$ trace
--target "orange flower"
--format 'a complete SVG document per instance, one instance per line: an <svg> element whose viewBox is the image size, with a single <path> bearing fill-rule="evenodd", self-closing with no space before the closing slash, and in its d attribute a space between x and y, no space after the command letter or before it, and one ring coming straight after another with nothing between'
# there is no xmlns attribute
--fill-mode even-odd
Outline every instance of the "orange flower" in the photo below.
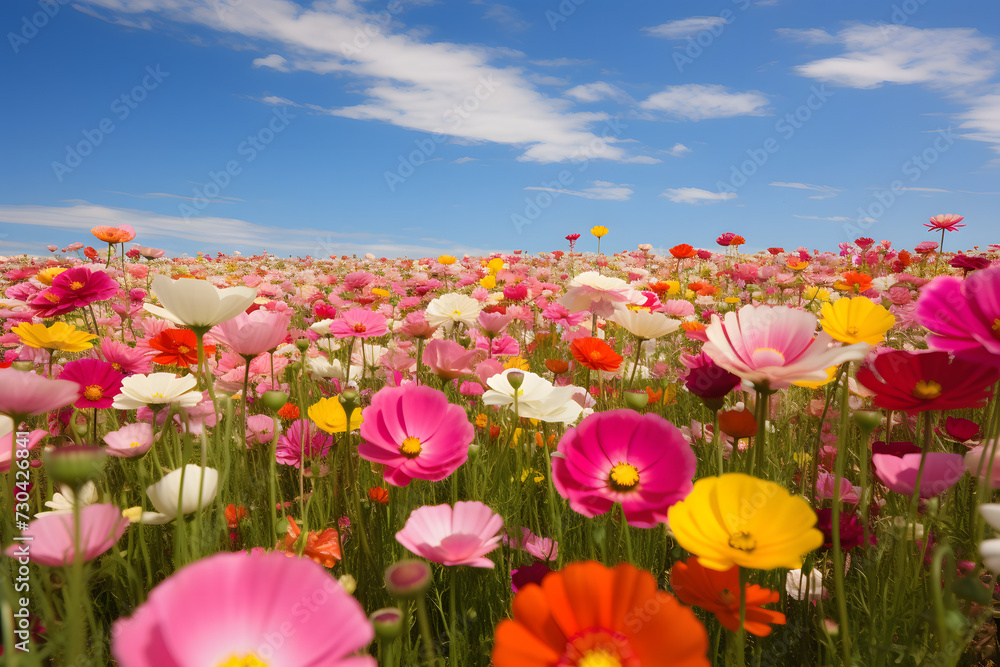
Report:
<svg viewBox="0 0 1000 667"><path fill-rule="evenodd" d="M559 375L567 372L569 368L569 363L566 361L558 359L545 359L545 367L554 374Z"/></svg>
<svg viewBox="0 0 1000 667"><path fill-rule="evenodd" d="M321 531L310 531L307 537L307 543L303 555L325 567L332 568L341 558L341 551L337 531L331 527ZM294 557L296 553L295 543L299 536L301 531L291 516L285 516L288 524L287 532L283 540L279 542L276 548L287 553L290 557Z"/></svg>
<svg viewBox="0 0 1000 667"><path fill-rule="evenodd" d="M696 257L697 252L690 244L680 244L673 247L669 251L673 257L680 259Z"/></svg>
<svg viewBox="0 0 1000 667"><path fill-rule="evenodd" d="M233 504L229 504L225 509L225 513L227 524L230 529L238 529L239 521L247 517L247 511L245 507L241 506L238 507Z"/></svg>
<svg viewBox="0 0 1000 667"><path fill-rule="evenodd" d="M685 321L681 323L681 328L686 332L693 332L702 331L706 329L705 325L699 322L695 321Z"/></svg>
<svg viewBox="0 0 1000 667"><path fill-rule="evenodd" d="M102 226L96 226L91 229L92 234L100 240L110 244L125 243L135 238L136 234L135 230L129 225L123 225L119 227Z"/></svg>
<svg viewBox="0 0 1000 667"><path fill-rule="evenodd" d="M742 245L746 243L745 238L740 235L735 235L730 241L729 246L738 246Z"/></svg>
<svg viewBox="0 0 1000 667"><path fill-rule="evenodd" d="M595 562L578 562L546 575L540 584L527 584L514 596L512 620L501 621L496 630L492 659L494 667L555 667L559 665L585 665L707 667L708 636L704 627L689 608L683 606L671 595L658 589L652 575L625 562L611 569Z"/></svg>
<svg viewBox="0 0 1000 667"><path fill-rule="evenodd" d="M672 285L669 281L659 281L648 284L650 290L657 294L659 298L668 293L675 288L676 284Z"/></svg>
<svg viewBox="0 0 1000 667"><path fill-rule="evenodd" d="M912 257L910 252L906 250L901 250L898 255L897 258L903 268L908 267L912 262Z"/></svg>
<svg viewBox="0 0 1000 667"><path fill-rule="evenodd" d="M718 288L707 283L701 282L693 282L688 284L688 288L701 296L713 296L718 292Z"/></svg>
<svg viewBox="0 0 1000 667"><path fill-rule="evenodd" d="M697 606L715 615L723 626L733 632L738 632L740 616L740 599L739 566L734 566L725 572L704 568L695 556L684 562L676 562L670 572L671 587L679 599L689 605ZM780 593L754 585L746 586L746 613L744 629L755 636L767 636L772 630L769 624L786 624L786 618L783 613L761 608L763 604L780 602Z"/></svg>
<svg viewBox="0 0 1000 667"><path fill-rule="evenodd" d="M722 432L736 439L744 438L754 436L757 432L757 424L751 410L728 410L719 412L719 425Z"/></svg>
<svg viewBox="0 0 1000 667"><path fill-rule="evenodd" d="M872 287L872 277L866 274L852 271L849 271L842 274L842 280L835 283L834 287L840 290L847 291L857 294L863 293Z"/></svg>
<svg viewBox="0 0 1000 667"><path fill-rule="evenodd" d="M619 368L624 359L600 338L590 337L574 339L570 346L571 353L578 362L589 369L613 372Z"/></svg>
<svg viewBox="0 0 1000 667"><path fill-rule="evenodd" d="M387 504L389 501L389 495L387 490L382 487L374 487L368 490L368 496L371 501L380 504Z"/></svg>
<svg viewBox="0 0 1000 667"><path fill-rule="evenodd" d="M149 341L150 347L162 353L152 358L153 362L164 365L176 365L182 367L196 366L198 362L197 347L197 341L195 333L188 329L167 329ZM211 345L205 345L205 355L214 354L215 346Z"/></svg>
<svg viewBox="0 0 1000 667"><path fill-rule="evenodd" d="M291 403L285 403L277 412L278 417L288 420L293 420L298 419L300 415L300 411L298 407Z"/></svg>

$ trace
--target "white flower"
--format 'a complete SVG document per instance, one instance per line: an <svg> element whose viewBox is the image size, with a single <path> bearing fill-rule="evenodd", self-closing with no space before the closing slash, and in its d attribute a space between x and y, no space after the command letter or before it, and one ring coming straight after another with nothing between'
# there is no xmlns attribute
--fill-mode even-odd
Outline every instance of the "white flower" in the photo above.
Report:
<svg viewBox="0 0 1000 667"><path fill-rule="evenodd" d="M483 404L488 405L504 405L513 406L515 390L509 381L509 375L514 372L523 373L522 384L517 391L518 409L518 416L554 423L573 423L578 419L582 411L582 405L573 399L575 394L583 390L576 386L555 387L547 380L531 372L509 369L488 379L486 384L491 388L483 394Z"/></svg>
<svg viewBox="0 0 1000 667"><path fill-rule="evenodd" d="M583 408L573 397L580 388L573 386L565 386L563 387L553 387L547 396L539 400L519 402L519 416L551 423L559 423L570 424L576 421L581 415Z"/></svg>
<svg viewBox="0 0 1000 667"><path fill-rule="evenodd" d="M217 324L227 321L245 310L253 303L257 293L257 289L243 286L220 289L206 281L194 279L183 279L175 280L157 273L152 280L151 288L163 307L144 303L144 308L149 312L182 326L206 330Z"/></svg>
<svg viewBox="0 0 1000 667"><path fill-rule="evenodd" d="M161 480L147 488L146 493L157 512L143 512L139 522L146 524L165 524L179 517L207 507L214 501L218 487L218 472L211 468L202 468L189 463L184 468L175 470L164 476ZM182 474L184 478L182 495L181 481ZM202 498L199 506L199 494ZM178 507L178 498L182 501Z"/></svg>
<svg viewBox="0 0 1000 667"><path fill-rule="evenodd" d="M315 376L326 378L336 378L342 381L345 377L345 372L342 364L339 359L334 359L331 364L325 357L307 357L307 361L310 372Z"/></svg>
<svg viewBox="0 0 1000 667"><path fill-rule="evenodd" d="M804 600L815 601L820 599L827 593L823 587L823 580L822 575L819 570L814 568L810 572L808 576L803 575L802 569L788 570L786 577L786 591L789 596L796 600Z"/></svg>
<svg viewBox="0 0 1000 667"><path fill-rule="evenodd" d="M626 309L617 311L610 319L637 337L644 340L652 340L676 331L680 327L681 321L670 318L663 314L651 312L643 309L634 311Z"/></svg>
<svg viewBox="0 0 1000 667"><path fill-rule="evenodd" d="M450 329L456 323L463 323L469 328L475 324L481 310L479 302L469 296L460 293L452 292L440 296L432 300L425 309L425 319L432 326L436 327L444 325Z"/></svg>
<svg viewBox="0 0 1000 667"><path fill-rule="evenodd" d="M483 404L488 405L511 405L514 401L515 390L509 381L508 376L514 372L523 374L522 384L516 391L519 405L526 401L532 401L545 399L553 388L553 384L536 374L529 371L518 371L514 369L507 369L501 373L494 375L487 380L487 385L491 388L483 394Z"/></svg>
<svg viewBox="0 0 1000 667"><path fill-rule="evenodd" d="M71 487L64 485L60 485L60 491L53 494L53 500L45 502L45 506L50 508L50 511L40 512L35 515L40 516L50 514L68 513L73 511L75 497ZM80 499L81 507L87 506L96 503L99 499L96 487L93 481L88 481L81 489Z"/></svg>
<svg viewBox="0 0 1000 667"><path fill-rule="evenodd" d="M332 319L324 319L312 324L309 328L314 332L323 336L330 336L330 325L336 320Z"/></svg>
<svg viewBox="0 0 1000 667"><path fill-rule="evenodd" d="M195 390L196 380L193 375L178 377L171 373L160 372L147 375L133 375L125 378L122 383L121 392L115 397L113 405L115 409L129 410L152 405L176 404L185 408L192 408L203 400L202 393Z"/></svg>
<svg viewBox="0 0 1000 667"><path fill-rule="evenodd" d="M623 280L603 275L593 271L581 273L570 281L568 292L559 299L559 303L572 312L590 311L601 317L609 317L620 307L629 302L641 303L645 300Z"/></svg>

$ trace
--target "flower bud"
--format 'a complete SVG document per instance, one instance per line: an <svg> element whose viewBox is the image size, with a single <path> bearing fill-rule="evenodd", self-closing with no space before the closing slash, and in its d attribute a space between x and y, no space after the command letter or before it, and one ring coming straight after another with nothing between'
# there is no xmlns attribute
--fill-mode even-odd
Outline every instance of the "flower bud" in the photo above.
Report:
<svg viewBox="0 0 1000 667"><path fill-rule="evenodd" d="M346 574L339 577L338 582L343 589L349 594L353 595L357 587L357 581L351 574Z"/></svg>
<svg viewBox="0 0 1000 667"><path fill-rule="evenodd" d="M402 630L402 613L398 608L392 607L378 609L370 615L369 619L373 626L377 637L381 640L389 643L397 638Z"/></svg>
<svg viewBox="0 0 1000 667"><path fill-rule="evenodd" d="M524 373L521 371L513 371L507 374L507 380L513 389L517 390L522 386L524 379Z"/></svg>
<svg viewBox="0 0 1000 667"><path fill-rule="evenodd" d="M55 482L67 485L75 491L101 474L107 456L103 448L83 445L72 445L59 448L48 448L43 454L43 459L48 474Z"/></svg>
<svg viewBox="0 0 1000 667"><path fill-rule="evenodd" d="M310 342L308 338L303 337L296 340L295 345L298 350L303 353L309 348Z"/></svg>
<svg viewBox="0 0 1000 667"><path fill-rule="evenodd" d="M650 396L644 391L626 391L624 395L626 406L634 410L639 410L647 405Z"/></svg>
<svg viewBox="0 0 1000 667"><path fill-rule="evenodd" d="M854 411L853 418L858 427L865 433L871 433L880 426L882 418L881 413L876 411Z"/></svg>
<svg viewBox="0 0 1000 667"><path fill-rule="evenodd" d="M271 390L264 392L260 400L264 406L272 411L276 411L283 407L288 400L288 395L280 391Z"/></svg>
<svg viewBox="0 0 1000 667"><path fill-rule="evenodd" d="M415 598L421 596L430 586L432 579L432 573L428 564L424 561L412 559L404 559L390 566L385 573L385 581L387 590L396 597L407 598Z"/></svg>

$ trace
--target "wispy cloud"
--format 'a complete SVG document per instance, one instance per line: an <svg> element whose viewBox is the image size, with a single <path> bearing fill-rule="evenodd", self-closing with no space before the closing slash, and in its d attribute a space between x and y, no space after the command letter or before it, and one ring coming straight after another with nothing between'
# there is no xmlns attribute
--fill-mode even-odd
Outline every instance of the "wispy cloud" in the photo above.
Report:
<svg viewBox="0 0 1000 667"><path fill-rule="evenodd" d="M666 151L669 155L676 157L680 157L687 154L691 152L692 149L685 145L681 143L675 143L671 148Z"/></svg>
<svg viewBox="0 0 1000 667"><path fill-rule="evenodd" d="M579 85L567 90L565 94L569 97L581 102L591 103L606 100L612 100L620 102L631 102L632 98L622 89L612 84L602 81L592 83Z"/></svg>
<svg viewBox="0 0 1000 667"><path fill-rule="evenodd" d="M877 222L876 218L864 217L859 219L841 216L824 217L820 216L804 215L795 214L791 217L802 219L838 222Z"/></svg>
<svg viewBox="0 0 1000 667"><path fill-rule="evenodd" d="M673 203L696 204L712 203L739 198L735 192L714 192L702 189L690 187L672 188L666 190L660 195L669 198Z"/></svg>
<svg viewBox="0 0 1000 667"><path fill-rule="evenodd" d="M629 199L634 191L625 184L616 184L604 181L592 181L593 187L580 190L572 190L533 186L523 188L526 190L533 190L544 191L580 197L587 199L598 200L625 201Z"/></svg>
<svg viewBox="0 0 1000 667"><path fill-rule="evenodd" d="M674 40L681 40L692 37L705 30L709 30L725 25L726 20L719 16L695 16L689 18L671 21L657 26L646 27L641 30L651 36Z"/></svg>
<svg viewBox="0 0 1000 667"><path fill-rule="evenodd" d="M818 192L818 194L809 197L813 199L824 199L834 197L844 190L831 186L817 185L795 182L782 182L777 181L769 183L772 186L799 189Z"/></svg>
<svg viewBox="0 0 1000 667"><path fill-rule="evenodd" d="M147 193L139 194L116 191L106 190L107 193L116 194L138 198L169 198L193 201L208 201L211 203L226 203L241 202L245 200L240 198L221 195L211 199L184 196L167 193Z"/></svg>
<svg viewBox="0 0 1000 667"><path fill-rule="evenodd" d="M659 112L678 119L694 121L747 115L754 116L768 115L769 99L759 91L733 92L720 85L685 84L668 87L663 91L652 95L640 105L643 109Z"/></svg>

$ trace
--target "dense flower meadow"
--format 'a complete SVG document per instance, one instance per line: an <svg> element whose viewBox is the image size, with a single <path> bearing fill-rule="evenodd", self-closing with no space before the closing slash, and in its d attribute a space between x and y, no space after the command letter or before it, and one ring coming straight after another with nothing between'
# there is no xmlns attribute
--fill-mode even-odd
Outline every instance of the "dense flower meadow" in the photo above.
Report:
<svg viewBox="0 0 1000 667"><path fill-rule="evenodd" d="M659 255L647 244L628 252L601 254L605 226L569 236L566 251L409 259L224 255L168 258L127 227L94 227L95 245L49 246L52 257L1 257L0 470L4 472L0 614L5 665L119 665L123 667L255 667L370 666L619 667L737 665L993 665L1000 651L994 622L1000 566L997 441L1000 433L1000 246L944 254L945 234L963 228L961 216L940 215L925 226L942 237L905 250L862 237L833 253L797 248L743 254L744 237L724 233L711 251L680 244Z"/></svg>

